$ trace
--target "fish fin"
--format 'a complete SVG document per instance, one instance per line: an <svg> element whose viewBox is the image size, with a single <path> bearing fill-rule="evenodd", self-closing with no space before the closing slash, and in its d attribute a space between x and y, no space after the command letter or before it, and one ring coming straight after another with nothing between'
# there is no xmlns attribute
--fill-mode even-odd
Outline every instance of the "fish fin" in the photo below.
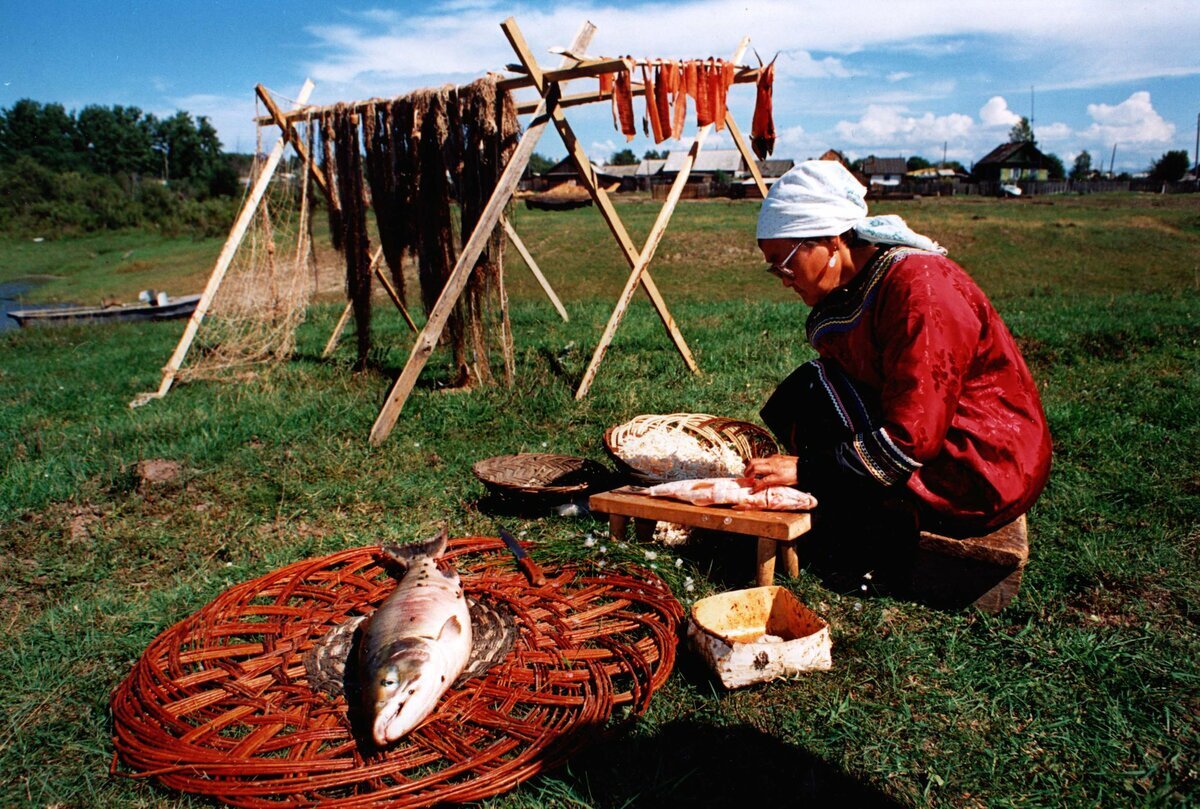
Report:
<svg viewBox="0 0 1200 809"><path fill-rule="evenodd" d="M442 626L436 639L438 643L451 641L463 635L464 629L457 616L452 616Z"/></svg>
<svg viewBox="0 0 1200 809"><path fill-rule="evenodd" d="M413 543L401 546L393 545L383 545L383 552L406 569L417 559L425 557L437 559L445 552L448 542L448 531L444 527L438 534L426 541Z"/></svg>

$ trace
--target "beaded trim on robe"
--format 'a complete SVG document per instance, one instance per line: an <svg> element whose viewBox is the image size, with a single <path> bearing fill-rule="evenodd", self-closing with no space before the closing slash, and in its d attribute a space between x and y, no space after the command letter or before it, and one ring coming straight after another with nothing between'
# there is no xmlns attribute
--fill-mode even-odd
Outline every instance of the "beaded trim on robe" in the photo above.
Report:
<svg viewBox="0 0 1200 809"><path fill-rule="evenodd" d="M846 286L833 291L811 311L806 322L807 340L813 345L826 334L849 331L857 325L865 311L871 306L880 283L890 268L898 261L912 254L924 254L929 252L914 248L902 246L894 246L876 253L866 267Z"/></svg>

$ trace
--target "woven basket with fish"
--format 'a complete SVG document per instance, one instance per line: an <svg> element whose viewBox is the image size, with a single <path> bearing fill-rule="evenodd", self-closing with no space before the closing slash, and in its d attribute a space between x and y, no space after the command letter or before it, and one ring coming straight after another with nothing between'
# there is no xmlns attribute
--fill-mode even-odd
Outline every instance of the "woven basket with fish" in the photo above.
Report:
<svg viewBox="0 0 1200 809"><path fill-rule="evenodd" d="M234 587L154 639L112 697L116 774L156 780L166 787L206 795L235 806L324 805L348 807L416 806L475 801L509 790L526 779L561 762L591 741L620 705L639 714L671 672L683 610L658 577L635 567L596 576L590 568L562 567L542 586L530 586L500 538L438 538L419 546L357 548L297 563ZM445 679L423 717L391 725L392 701L420 701L420 678ZM392 609L400 598L415 598L420 614ZM435 583L443 606L424 600ZM399 583L393 557L406 568ZM468 620L458 599L471 607Z"/></svg>
<svg viewBox="0 0 1200 809"><path fill-rule="evenodd" d="M763 428L748 422L705 414L675 413L639 415L622 424L609 428L604 434L604 446L621 470L636 482L646 485L689 479L736 476L741 474L746 460L776 454L779 450L774 438Z"/></svg>

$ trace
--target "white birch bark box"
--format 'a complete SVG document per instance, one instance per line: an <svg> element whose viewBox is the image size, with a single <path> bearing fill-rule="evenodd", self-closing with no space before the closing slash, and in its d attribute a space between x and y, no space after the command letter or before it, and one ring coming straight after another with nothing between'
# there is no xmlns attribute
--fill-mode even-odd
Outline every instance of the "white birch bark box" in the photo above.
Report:
<svg viewBox="0 0 1200 809"><path fill-rule="evenodd" d="M829 625L782 586L766 586L727 592L699 600L693 606L687 632L690 644L706 661L725 687L731 689L811 671L831 669L832 663Z"/></svg>

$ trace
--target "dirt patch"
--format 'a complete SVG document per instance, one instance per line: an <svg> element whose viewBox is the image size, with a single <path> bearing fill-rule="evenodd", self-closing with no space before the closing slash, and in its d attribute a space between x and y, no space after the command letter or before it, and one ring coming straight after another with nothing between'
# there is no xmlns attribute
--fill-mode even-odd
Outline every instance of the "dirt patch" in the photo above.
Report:
<svg viewBox="0 0 1200 809"><path fill-rule="evenodd" d="M1122 224L1127 227L1149 230L1173 236L1180 235L1180 229L1172 225L1157 218L1149 216L1132 216L1123 220Z"/></svg>
<svg viewBox="0 0 1200 809"><path fill-rule="evenodd" d="M135 472L140 486L149 487L160 486L176 482L180 475L181 467L178 462L162 459L149 459L138 462Z"/></svg>
<svg viewBox="0 0 1200 809"><path fill-rule="evenodd" d="M159 265L153 262L138 259L131 261L121 265L115 270L119 274L134 274L148 272L158 269Z"/></svg>
<svg viewBox="0 0 1200 809"><path fill-rule="evenodd" d="M1079 625L1102 627L1127 628L1141 625L1148 621L1155 623L1174 624L1184 616L1178 596L1159 582L1148 580L1135 583L1102 581L1079 594L1069 605L1070 611Z"/></svg>

